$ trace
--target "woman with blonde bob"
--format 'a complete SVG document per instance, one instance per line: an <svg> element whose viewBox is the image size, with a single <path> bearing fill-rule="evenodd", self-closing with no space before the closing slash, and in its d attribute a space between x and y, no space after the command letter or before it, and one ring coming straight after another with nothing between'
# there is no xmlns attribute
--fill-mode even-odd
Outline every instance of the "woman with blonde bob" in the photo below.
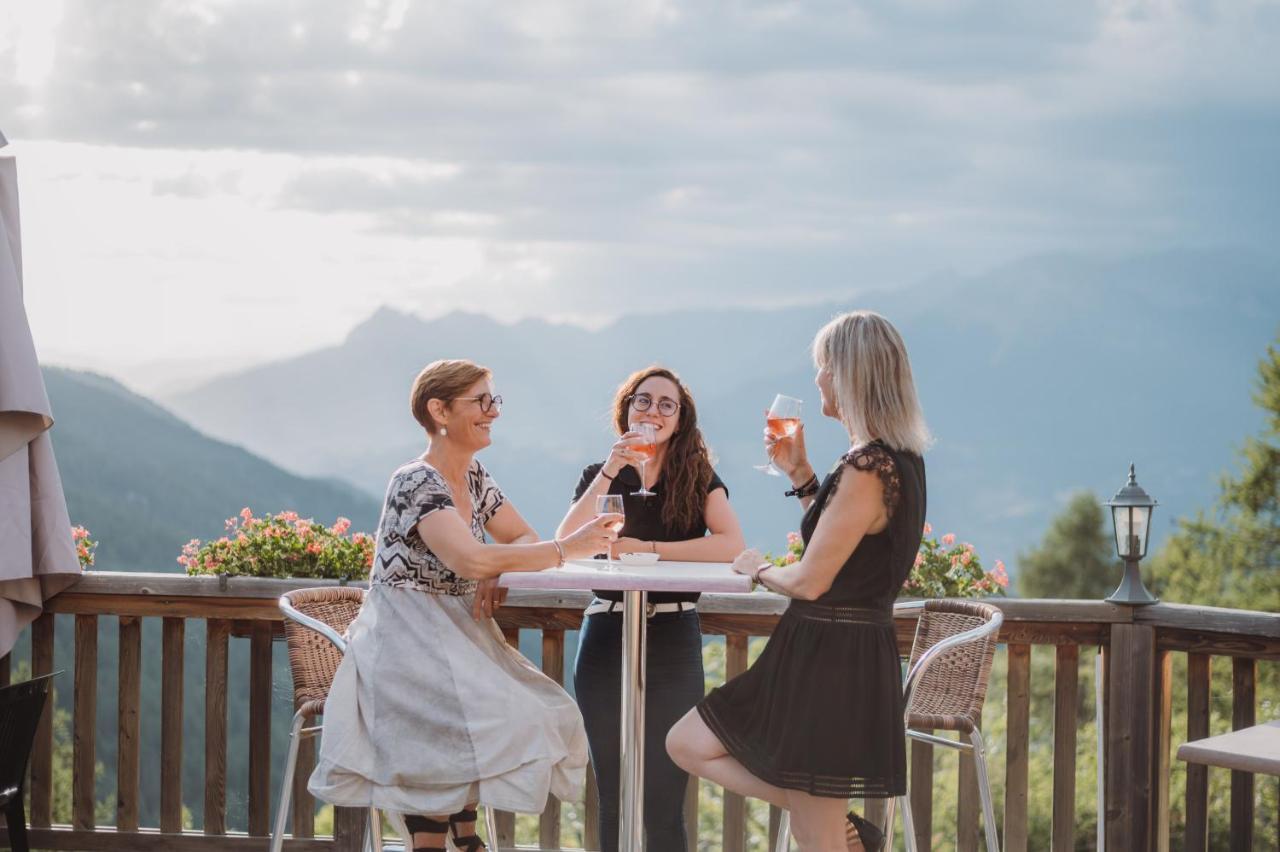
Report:
<svg viewBox="0 0 1280 852"><path fill-rule="evenodd" d="M462 359L428 364L413 384L409 407L429 439L426 451L393 472L380 522L368 595L348 634L348 645L324 707L324 736L309 790L323 801L350 807L371 807L402 816L415 852L445 852L447 834L452 834L451 848L471 852L486 848L475 832L476 803L508 811L541 813L549 792L564 800L576 799L584 777L588 754L582 719L572 698L506 643L491 615L502 599L495 582L503 572L540 570L604 552L617 536L607 526L621 519L617 514L596 516L553 540L541 542L474 455L492 442L491 430L503 407L488 369Z"/></svg>
<svg viewBox="0 0 1280 852"><path fill-rule="evenodd" d="M921 456L930 440L919 403L905 346L896 329L883 316L857 310L834 319L818 333L812 345L823 414L839 421L848 433L850 448L820 482L806 456L803 426L791 438L764 438L775 465L789 476L805 511L800 527L806 550L796 564L775 568L752 549L742 552L733 568L792 600L759 659L748 671L716 689L672 727L666 748L678 765L725 788L791 810L794 837L804 852L832 852L883 847L883 831L852 812L845 817L846 800L855 797L889 798L906 792L901 675L891 607L911 568L921 540L926 501L925 467Z"/></svg>

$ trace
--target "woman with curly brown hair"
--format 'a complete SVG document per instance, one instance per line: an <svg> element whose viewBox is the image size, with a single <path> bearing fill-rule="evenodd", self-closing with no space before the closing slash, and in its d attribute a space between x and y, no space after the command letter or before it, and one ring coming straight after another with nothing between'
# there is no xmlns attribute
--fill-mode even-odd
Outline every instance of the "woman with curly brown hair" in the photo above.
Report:
<svg viewBox="0 0 1280 852"><path fill-rule="evenodd" d="M595 515L596 498L609 493L623 496L626 521L614 552L650 552L670 561L731 561L744 547L743 537L725 485L714 470L698 424L695 404L687 388L673 371L655 366L636 372L620 385L613 403L614 426L619 435L606 460L586 467L557 534L578 528ZM655 592L649 595L646 668L644 823L649 850L687 849L682 810L688 775L673 763L662 746L669 728L704 696L700 625L696 609L697 594ZM604 852L617 850L618 838L622 593L598 591L584 618L574 670L575 692L584 720L599 791L599 834ZM653 430L652 457L645 452L649 441L641 432Z"/></svg>

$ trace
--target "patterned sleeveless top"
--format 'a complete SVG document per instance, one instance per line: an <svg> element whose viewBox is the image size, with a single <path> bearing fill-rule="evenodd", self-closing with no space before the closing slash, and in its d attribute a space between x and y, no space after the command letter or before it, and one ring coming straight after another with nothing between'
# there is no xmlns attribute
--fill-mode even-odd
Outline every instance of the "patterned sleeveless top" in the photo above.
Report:
<svg viewBox="0 0 1280 852"><path fill-rule="evenodd" d="M473 593L478 583L453 573L427 546L418 534L417 523L439 509L456 508L450 489L442 475L425 461L417 459L397 469L389 481L384 507L379 524L371 583L412 589L428 593L459 596ZM477 541L485 542L485 526L507 499L480 462L475 459L467 472L467 482L472 504L471 530Z"/></svg>

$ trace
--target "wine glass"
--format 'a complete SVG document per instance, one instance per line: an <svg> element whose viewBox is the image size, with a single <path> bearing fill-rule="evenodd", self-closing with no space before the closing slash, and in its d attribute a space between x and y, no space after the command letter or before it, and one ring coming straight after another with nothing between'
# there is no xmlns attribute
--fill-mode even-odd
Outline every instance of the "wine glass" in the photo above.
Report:
<svg viewBox="0 0 1280 852"><path fill-rule="evenodd" d="M769 433L777 439L790 437L799 429L802 401L782 394L777 394L766 416L766 423ZM773 464L773 458L770 454L765 465L755 465L755 469L774 476L784 475Z"/></svg>
<svg viewBox="0 0 1280 852"><path fill-rule="evenodd" d="M657 428L653 423L643 422L633 425L633 430L641 433L642 443L631 445L631 449L642 457L640 464L640 471L641 485L638 491L632 492L632 496L638 496L645 497L654 496L655 492L648 490L645 484L645 469L649 460L656 455L656 438Z"/></svg>
<svg viewBox="0 0 1280 852"><path fill-rule="evenodd" d="M596 510L597 516L608 514L616 514L620 516L624 515L624 503L622 495L607 494L596 496ZM612 545L606 552L606 569L611 571L615 567L612 561ZM615 532L620 533L624 524L624 519L620 517L617 521L608 526Z"/></svg>

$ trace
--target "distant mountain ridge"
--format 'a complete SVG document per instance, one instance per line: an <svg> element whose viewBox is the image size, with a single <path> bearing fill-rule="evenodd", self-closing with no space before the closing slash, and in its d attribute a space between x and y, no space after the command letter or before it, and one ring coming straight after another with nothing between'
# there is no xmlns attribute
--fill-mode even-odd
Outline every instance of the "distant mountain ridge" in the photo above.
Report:
<svg viewBox="0 0 1280 852"><path fill-rule="evenodd" d="M779 481L749 469L760 460L761 411L777 391L803 398L812 459L822 469L842 450L843 436L834 422L820 422L808 345L815 331L835 313L856 307L876 309L892 319L906 338L927 416L938 440L928 458L931 522L977 544L985 558L1011 561L1034 542L1070 492L1086 487L1104 498L1121 485L1129 460L1137 462L1140 481L1159 498L1157 537L1177 517L1213 500L1216 476L1230 462L1232 446L1261 423L1249 400L1256 362L1280 325L1280 262L1228 252L1182 252L1118 259L1060 256L1029 259L975 278L943 277L894 291L868 292L848 302L770 310L669 311L625 318L597 331L533 320L506 325L479 314L455 314L428 321L381 307L340 345L219 378L163 401L202 429L305 474L338 476L380 496L390 470L423 449L422 434L407 412L409 384L422 365L439 357L470 357L491 367L507 404L484 462L543 534L555 527L582 466L602 457L610 441L608 407L615 386L629 372L657 360L679 371L696 393L700 419L752 543L777 550L800 519L794 505L781 497Z"/></svg>
<svg viewBox="0 0 1280 852"><path fill-rule="evenodd" d="M371 529L376 523L380 502L351 485L331 479L309 479L290 473L243 449L204 436L163 407L126 389L114 380L90 373L45 367L44 375L56 422L51 434L73 522L85 525L100 542L96 567L102 570L178 571L176 558L186 540L221 535L224 520L248 504L258 513L292 509L327 523L346 515L359 529Z"/></svg>

